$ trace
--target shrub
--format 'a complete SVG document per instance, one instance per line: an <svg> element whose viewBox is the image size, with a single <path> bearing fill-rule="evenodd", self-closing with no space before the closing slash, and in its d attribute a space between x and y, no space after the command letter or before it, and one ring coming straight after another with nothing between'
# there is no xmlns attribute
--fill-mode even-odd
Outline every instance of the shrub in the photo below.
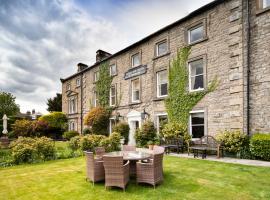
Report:
<svg viewBox="0 0 270 200"><path fill-rule="evenodd" d="M32 132L33 134L31 135L38 136L47 136L48 131L49 127L48 122L44 121L36 120L32 122Z"/></svg>
<svg viewBox="0 0 270 200"><path fill-rule="evenodd" d="M87 114L84 120L84 124L90 126L91 128L91 132L95 134L106 135L108 134L107 126L109 122L109 118L110 114L105 108L99 107L95 107Z"/></svg>
<svg viewBox="0 0 270 200"><path fill-rule="evenodd" d="M94 148L100 146L100 141L105 138L106 138L105 136L101 135L85 135L87 136L83 136L80 141L80 146L81 150L86 151L94 151Z"/></svg>
<svg viewBox="0 0 270 200"><path fill-rule="evenodd" d="M125 142L126 145L128 142L129 133L130 129L128 123L124 122L120 122L113 128L113 132L121 133L120 134L123 138L124 136Z"/></svg>
<svg viewBox="0 0 270 200"><path fill-rule="evenodd" d="M146 146L148 141L152 141L156 139L156 130L154 126L154 123L150 121L147 121L143 123L141 129L137 129L135 135L136 142L138 146L142 147Z"/></svg>
<svg viewBox="0 0 270 200"><path fill-rule="evenodd" d="M256 157L261 159L270 161L270 134L262 134L258 133L253 135L250 141L250 150L252 154Z"/></svg>
<svg viewBox="0 0 270 200"><path fill-rule="evenodd" d="M241 149L245 147L246 146L248 142L248 138L245 134L238 130L233 131L225 130L226 131L219 132L216 136L217 141L221 143L222 143L224 150L231 153L239 153Z"/></svg>
<svg viewBox="0 0 270 200"><path fill-rule="evenodd" d="M10 145L13 159L16 164L23 163L29 163L33 162L36 158L37 152L37 150L34 145L35 141L34 139L25 137L19 137L17 140L13 141Z"/></svg>
<svg viewBox="0 0 270 200"><path fill-rule="evenodd" d="M55 150L54 143L52 139L45 137L40 137L42 138L37 138L35 139L35 143L34 145L37 151L37 157L42 160L49 160L54 159L56 151L55 153Z"/></svg>
<svg viewBox="0 0 270 200"><path fill-rule="evenodd" d="M67 127L67 122L68 120L66 115L62 112L52 112L52 113L45 115L41 116L38 120L38 121L47 122L50 129L56 129L65 130Z"/></svg>
<svg viewBox="0 0 270 200"><path fill-rule="evenodd" d="M68 143L69 148L73 151L77 151L80 147L80 142L81 136L74 136L76 137L72 137Z"/></svg>
<svg viewBox="0 0 270 200"><path fill-rule="evenodd" d="M80 134L76 131L66 131L65 133L64 131L63 138L69 140L74 137L79 135Z"/></svg>
<svg viewBox="0 0 270 200"><path fill-rule="evenodd" d="M17 140L13 141L10 145L13 159L16 164L23 163L30 163L42 160L49 160L54 159L55 151L54 144L52 140L48 138L44 137L38 138L23 137L19 137Z"/></svg>
<svg viewBox="0 0 270 200"><path fill-rule="evenodd" d="M183 138L186 143L190 140L190 136L187 130L187 126L181 123L175 122L170 122L166 124L165 124L161 132L161 136L165 138L166 139L170 139L179 138L180 136L183 137Z"/></svg>
<svg viewBox="0 0 270 200"><path fill-rule="evenodd" d="M14 133L14 135L18 137L20 136L27 137L32 136L32 121L24 119L20 120L16 120L14 124L12 125L12 129Z"/></svg>
<svg viewBox="0 0 270 200"><path fill-rule="evenodd" d="M91 129L89 128L84 128L83 131L83 135L86 135L91 134Z"/></svg>
<svg viewBox="0 0 270 200"><path fill-rule="evenodd" d="M117 151L121 149L119 149L120 145L120 141L121 137L120 133L114 132L109 136L110 144L110 151Z"/></svg>

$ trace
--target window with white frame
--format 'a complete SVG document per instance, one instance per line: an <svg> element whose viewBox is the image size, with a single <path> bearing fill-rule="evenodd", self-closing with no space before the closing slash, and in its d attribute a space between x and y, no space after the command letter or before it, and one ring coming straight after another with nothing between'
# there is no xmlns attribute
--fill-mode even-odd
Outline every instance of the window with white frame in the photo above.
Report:
<svg viewBox="0 0 270 200"><path fill-rule="evenodd" d="M71 89L71 85L69 84L67 84L66 89L68 91L72 90Z"/></svg>
<svg viewBox="0 0 270 200"><path fill-rule="evenodd" d="M94 93L94 100L93 98L94 107L97 107L99 104L99 97L97 92L95 90Z"/></svg>
<svg viewBox="0 0 270 200"><path fill-rule="evenodd" d="M116 104L116 85L112 85L110 89L110 106L115 106Z"/></svg>
<svg viewBox="0 0 270 200"><path fill-rule="evenodd" d="M76 104L77 106L77 101L75 97L71 97L70 99L69 97L69 114L72 114L77 112L77 108Z"/></svg>
<svg viewBox="0 0 270 200"><path fill-rule="evenodd" d="M204 72L203 59L198 59L200 60L194 60L196 61L189 62L189 90L192 91L203 90L204 88Z"/></svg>
<svg viewBox="0 0 270 200"><path fill-rule="evenodd" d="M203 39L204 37L204 27L203 23L202 23L194 27L192 27L192 28L188 30L188 42L189 44L194 43Z"/></svg>
<svg viewBox="0 0 270 200"><path fill-rule="evenodd" d="M94 72L94 82L97 82L99 79L99 71L95 71L97 72Z"/></svg>
<svg viewBox="0 0 270 200"><path fill-rule="evenodd" d="M262 5L263 9L269 7L270 5L270 0L262 0Z"/></svg>
<svg viewBox="0 0 270 200"><path fill-rule="evenodd" d="M157 72L157 97L163 97L168 95L168 81L167 70L162 70L164 71Z"/></svg>
<svg viewBox="0 0 270 200"><path fill-rule="evenodd" d="M117 69L116 64L112 64L111 66L110 64L110 75L113 76L117 74Z"/></svg>
<svg viewBox="0 0 270 200"><path fill-rule="evenodd" d="M139 53L137 53L131 56L131 63L132 67L135 67L140 65L141 64L140 60L140 56Z"/></svg>
<svg viewBox="0 0 270 200"><path fill-rule="evenodd" d="M109 131L110 135L113 131L113 127L114 128L116 124L116 120L114 118L110 118Z"/></svg>
<svg viewBox="0 0 270 200"><path fill-rule="evenodd" d="M78 88L81 84L81 79L79 78L77 79L76 80L76 85Z"/></svg>
<svg viewBox="0 0 270 200"><path fill-rule="evenodd" d="M76 129L76 123L74 121L70 121L69 124L69 131L75 131Z"/></svg>
<svg viewBox="0 0 270 200"><path fill-rule="evenodd" d="M168 47L167 40L164 40L156 44L156 56L160 56L166 54L168 51Z"/></svg>
<svg viewBox="0 0 270 200"><path fill-rule="evenodd" d="M191 112L190 113L190 133L193 139L194 138L200 138L205 135L205 122L204 111L193 111Z"/></svg>
<svg viewBox="0 0 270 200"><path fill-rule="evenodd" d="M162 113L164 114L158 114L157 117L157 133L160 134L164 126L164 125L168 123L168 117L166 113Z"/></svg>
<svg viewBox="0 0 270 200"><path fill-rule="evenodd" d="M136 102L140 101L140 83L139 79L134 79L136 80L132 80L131 82L132 98L132 102Z"/></svg>

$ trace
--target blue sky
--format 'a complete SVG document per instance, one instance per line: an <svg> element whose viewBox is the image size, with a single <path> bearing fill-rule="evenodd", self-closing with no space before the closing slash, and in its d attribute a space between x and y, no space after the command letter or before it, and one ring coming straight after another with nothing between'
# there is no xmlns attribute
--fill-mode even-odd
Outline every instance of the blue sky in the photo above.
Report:
<svg viewBox="0 0 270 200"><path fill-rule="evenodd" d="M102 49L111 53L118 51L127 46L186 15L190 12L211 1L207 0L119 0L0 0L0 90L10 92L16 96L22 112L25 112L34 108L38 111L46 113L46 100L54 96L56 92L61 92L61 84L59 79L69 76L76 71L76 64L82 62L90 65L95 62L95 53L97 49Z"/></svg>

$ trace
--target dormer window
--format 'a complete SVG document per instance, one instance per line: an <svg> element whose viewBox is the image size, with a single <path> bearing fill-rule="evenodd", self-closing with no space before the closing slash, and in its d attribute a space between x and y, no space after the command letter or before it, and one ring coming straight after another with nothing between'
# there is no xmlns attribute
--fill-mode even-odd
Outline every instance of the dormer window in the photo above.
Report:
<svg viewBox="0 0 270 200"><path fill-rule="evenodd" d="M131 63L132 67L135 67L140 65L141 64L140 60L140 56L139 53L137 53L131 56Z"/></svg>

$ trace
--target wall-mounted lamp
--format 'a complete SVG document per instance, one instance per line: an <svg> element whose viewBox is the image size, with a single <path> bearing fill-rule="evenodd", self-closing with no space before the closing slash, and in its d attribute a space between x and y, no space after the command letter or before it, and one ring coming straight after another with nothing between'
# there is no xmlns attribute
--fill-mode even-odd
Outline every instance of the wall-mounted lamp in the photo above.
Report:
<svg viewBox="0 0 270 200"><path fill-rule="evenodd" d="M145 108L141 114L141 118L144 120L146 119L151 115L145 111Z"/></svg>

